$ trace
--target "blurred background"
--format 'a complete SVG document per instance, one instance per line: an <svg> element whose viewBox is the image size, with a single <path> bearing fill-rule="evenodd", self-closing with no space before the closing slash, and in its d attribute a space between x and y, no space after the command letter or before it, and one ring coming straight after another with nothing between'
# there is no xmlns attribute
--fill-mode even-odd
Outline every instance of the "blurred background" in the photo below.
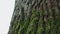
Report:
<svg viewBox="0 0 60 34"><path fill-rule="evenodd" d="M7 34L7 33L9 29L11 19L13 11L14 11L14 8L15 0L0 0L0 34Z"/></svg>

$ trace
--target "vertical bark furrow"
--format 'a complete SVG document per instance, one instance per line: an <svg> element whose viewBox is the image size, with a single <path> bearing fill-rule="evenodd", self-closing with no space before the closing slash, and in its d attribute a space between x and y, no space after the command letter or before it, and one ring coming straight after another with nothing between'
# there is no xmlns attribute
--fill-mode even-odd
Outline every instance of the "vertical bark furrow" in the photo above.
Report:
<svg viewBox="0 0 60 34"><path fill-rule="evenodd" d="M14 11L12 17L11 23L8 34L60 34L60 0L16 0L15 2L15 6Z"/></svg>

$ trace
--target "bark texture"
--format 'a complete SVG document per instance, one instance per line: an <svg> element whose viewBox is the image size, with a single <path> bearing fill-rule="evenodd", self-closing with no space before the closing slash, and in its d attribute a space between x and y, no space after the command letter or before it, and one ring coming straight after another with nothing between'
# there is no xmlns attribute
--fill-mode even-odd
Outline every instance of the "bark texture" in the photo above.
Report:
<svg viewBox="0 0 60 34"><path fill-rule="evenodd" d="M11 22L8 34L60 34L60 0L15 0L15 5L14 12L13 13Z"/></svg>

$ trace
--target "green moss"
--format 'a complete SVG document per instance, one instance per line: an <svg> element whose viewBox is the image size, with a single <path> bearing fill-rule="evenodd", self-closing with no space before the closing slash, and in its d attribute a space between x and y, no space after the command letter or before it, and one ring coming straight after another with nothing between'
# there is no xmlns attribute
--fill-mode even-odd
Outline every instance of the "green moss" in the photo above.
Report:
<svg viewBox="0 0 60 34"><path fill-rule="evenodd" d="M30 34L29 33L32 29L34 24L34 20L36 19L33 19L30 23L28 28L26 34Z"/></svg>
<svg viewBox="0 0 60 34"><path fill-rule="evenodd" d="M56 21L59 22L60 22L60 16L56 16Z"/></svg>

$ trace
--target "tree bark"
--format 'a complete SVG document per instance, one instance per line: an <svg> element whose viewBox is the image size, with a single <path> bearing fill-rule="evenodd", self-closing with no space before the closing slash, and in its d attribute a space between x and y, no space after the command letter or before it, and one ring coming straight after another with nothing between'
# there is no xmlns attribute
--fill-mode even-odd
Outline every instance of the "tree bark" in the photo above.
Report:
<svg viewBox="0 0 60 34"><path fill-rule="evenodd" d="M60 0L15 0L15 6L14 11L12 16L11 23L10 25L8 34L60 34Z"/></svg>

